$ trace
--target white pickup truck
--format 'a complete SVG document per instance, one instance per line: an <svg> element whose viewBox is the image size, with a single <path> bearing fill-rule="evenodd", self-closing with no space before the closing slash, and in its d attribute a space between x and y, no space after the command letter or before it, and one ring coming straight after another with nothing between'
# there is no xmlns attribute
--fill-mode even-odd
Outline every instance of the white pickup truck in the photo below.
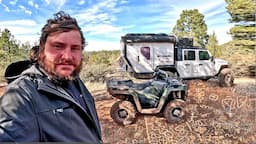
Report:
<svg viewBox="0 0 256 144"><path fill-rule="evenodd" d="M188 38L178 39L174 35L160 34L153 34L145 33L143 34L131 33L121 37L121 56L123 61L122 68L126 71L130 72L137 78L150 78L156 69L161 69L167 71L170 75L174 75L180 78L185 79L198 79L207 80L214 77L218 78L221 86L232 86L234 79L232 71L227 61L215 58L211 54L207 49L193 46L193 40Z"/></svg>

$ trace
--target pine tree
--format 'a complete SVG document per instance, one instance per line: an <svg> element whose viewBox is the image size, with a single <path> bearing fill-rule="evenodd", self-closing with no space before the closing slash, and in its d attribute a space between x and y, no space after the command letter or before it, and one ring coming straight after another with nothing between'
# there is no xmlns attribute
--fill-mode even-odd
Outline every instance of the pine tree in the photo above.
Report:
<svg viewBox="0 0 256 144"><path fill-rule="evenodd" d="M256 45L256 40L255 42L256 36L256 0L225 0L228 5L227 7L226 7L231 17L230 21L231 23L235 23L235 26L230 29L230 35L231 33L233 39L236 44L236 45L241 46L245 48L254 49Z"/></svg>
<svg viewBox="0 0 256 144"><path fill-rule="evenodd" d="M221 56L221 52L222 54L221 49L220 47L219 47L217 38L215 32L213 32L213 33L209 35L208 45L207 43L206 48L216 57L217 57Z"/></svg>
<svg viewBox="0 0 256 144"><path fill-rule="evenodd" d="M178 19L172 31L176 36L181 37L189 37L194 39L194 45L197 46L205 47L206 43L207 45L208 37L209 37L207 34L207 26L204 20L204 15L200 13L199 12L197 9L192 9L194 10L183 10L180 16L180 19Z"/></svg>

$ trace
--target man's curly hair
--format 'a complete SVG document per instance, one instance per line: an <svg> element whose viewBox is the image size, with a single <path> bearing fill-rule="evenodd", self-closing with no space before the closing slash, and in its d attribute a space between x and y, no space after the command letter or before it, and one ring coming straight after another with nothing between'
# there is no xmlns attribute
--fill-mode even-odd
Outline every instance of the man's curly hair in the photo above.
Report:
<svg viewBox="0 0 256 144"><path fill-rule="evenodd" d="M80 33L82 41L82 50L84 47L86 42L81 29L78 24L75 18L71 17L68 13L67 15L64 11L60 11L56 13L55 13L53 19L48 19L46 24L44 26L41 31L40 42L39 47L40 45L40 51L44 49L44 46L46 42L47 38L50 34L55 33L67 32L73 30L78 30Z"/></svg>

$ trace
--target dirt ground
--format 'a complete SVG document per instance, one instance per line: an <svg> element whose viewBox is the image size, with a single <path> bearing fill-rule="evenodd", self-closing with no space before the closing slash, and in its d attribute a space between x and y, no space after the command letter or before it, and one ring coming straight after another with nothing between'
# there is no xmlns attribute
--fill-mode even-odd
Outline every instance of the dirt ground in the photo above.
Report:
<svg viewBox="0 0 256 144"><path fill-rule="evenodd" d="M239 78L241 79L236 79L234 87L228 88L220 88L215 80L202 81L198 80L194 80L188 81L189 90L186 107L188 114L184 120L180 123L174 124L169 124L162 116L146 115L138 115L137 121L133 124L128 126L121 126L115 123L111 118L109 113L110 109L114 102L119 100L111 97L105 90L93 91L92 93L96 101L96 105L102 128L104 143L117 144L195 144L256 144L256 138L256 79ZM0 90L0 95L4 90L4 86Z"/></svg>
<svg viewBox="0 0 256 144"><path fill-rule="evenodd" d="M235 85L231 88L220 88L215 80L202 81L196 80L188 81L189 89L189 93L186 108L189 114L183 122L175 124L169 124L162 116L144 115L138 115L138 119L134 124L127 126L121 126L116 124L111 118L109 113L112 104L118 100L105 95L107 94L103 91L93 92L96 99L97 108L101 123L103 134L103 139L105 143L118 144L142 144L146 143L155 144L229 144L256 144L256 138L256 80L252 79L240 78L235 81Z"/></svg>

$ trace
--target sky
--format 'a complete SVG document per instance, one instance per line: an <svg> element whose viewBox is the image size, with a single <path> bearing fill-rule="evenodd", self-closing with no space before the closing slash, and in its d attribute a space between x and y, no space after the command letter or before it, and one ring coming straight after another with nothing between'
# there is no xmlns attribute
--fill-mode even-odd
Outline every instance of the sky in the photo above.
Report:
<svg viewBox="0 0 256 144"><path fill-rule="evenodd" d="M48 18L53 18L53 14L59 11L64 11L77 19L80 26L88 43L85 49L87 51L112 50L119 50L120 38L128 33L164 33L171 34L172 29L175 25L183 10L198 9L200 13L204 15L205 22L208 28L207 33L211 35L214 31L220 45L231 40L231 37L228 33L233 24L230 24L228 20L230 17L226 10L226 5L225 0L145 0L0 0L0 30L6 28L10 30L15 39L22 43L29 42L32 44L37 43L41 33L41 29L46 22Z"/></svg>

